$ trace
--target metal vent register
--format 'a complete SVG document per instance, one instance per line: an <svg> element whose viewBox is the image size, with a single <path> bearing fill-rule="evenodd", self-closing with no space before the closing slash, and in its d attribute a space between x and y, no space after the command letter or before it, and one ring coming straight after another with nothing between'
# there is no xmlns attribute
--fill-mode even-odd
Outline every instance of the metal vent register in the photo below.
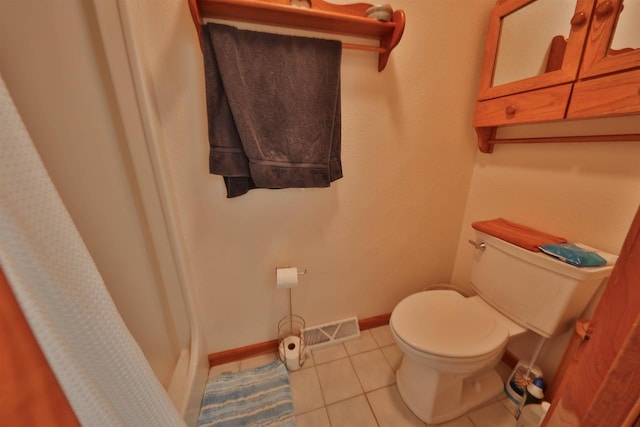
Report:
<svg viewBox="0 0 640 427"><path fill-rule="evenodd" d="M357 317L353 317L346 319L337 321L315 326L302 330L303 339L308 348L312 349L316 349L341 342L360 337L360 331Z"/></svg>

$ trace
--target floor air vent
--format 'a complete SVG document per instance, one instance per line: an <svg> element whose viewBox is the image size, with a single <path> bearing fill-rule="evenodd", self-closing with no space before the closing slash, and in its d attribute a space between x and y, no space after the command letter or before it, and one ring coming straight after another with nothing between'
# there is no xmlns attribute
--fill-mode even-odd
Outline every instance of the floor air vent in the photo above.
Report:
<svg viewBox="0 0 640 427"><path fill-rule="evenodd" d="M311 350L334 344L359 337L360 333L357 317L346 319L307 328L302 331L304 342Z"/></svg>

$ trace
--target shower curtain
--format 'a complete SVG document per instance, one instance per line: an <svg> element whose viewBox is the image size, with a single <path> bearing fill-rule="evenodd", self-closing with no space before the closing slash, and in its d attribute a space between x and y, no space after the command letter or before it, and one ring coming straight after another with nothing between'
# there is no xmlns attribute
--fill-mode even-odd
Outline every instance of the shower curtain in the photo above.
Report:
<svg viewBox="0 0 640 427"><path fill-rule="evenodd" d="M50 179L1 77L0 79L0 265L43 352L80 423L84 426L180 426L185 425L121 318L90 255Z"/></svg>

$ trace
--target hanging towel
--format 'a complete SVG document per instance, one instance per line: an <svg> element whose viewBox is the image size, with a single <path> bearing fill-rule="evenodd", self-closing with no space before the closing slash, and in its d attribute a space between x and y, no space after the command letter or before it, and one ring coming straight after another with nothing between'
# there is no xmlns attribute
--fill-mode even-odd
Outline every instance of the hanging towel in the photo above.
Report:
<svg viewBox="0 0 640 427"><path fill-rule="evenodd" d="M340 153L341 124L340 119L340 81L341 43L336 41L279 35L242 30L229 26L210 23L203 27L203 39L210 149L210 173L224 176L228 197L237 197L254 188L295 188L328 187L331 182L342 177Z"/></svg>
<svg viewBox="0 0 640 427"><path fill-rule="evenodd" d="M472 227L477 230L499 238L513 244L534 252L540 252L539 246L550 244L568 242L565 238L549 234L521 224L514 223L502 218L498 218L492 220L472 222Z"/></svg>

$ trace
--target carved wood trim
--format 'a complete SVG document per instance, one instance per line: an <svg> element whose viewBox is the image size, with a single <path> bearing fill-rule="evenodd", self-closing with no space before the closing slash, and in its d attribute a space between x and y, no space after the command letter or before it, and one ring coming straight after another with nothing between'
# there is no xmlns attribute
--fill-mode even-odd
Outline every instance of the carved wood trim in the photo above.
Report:
<svg viewBox="0 0 640 427"><path fill-rule="evenodd" d="M362 319L359 320L359 324L360 330L366 330L386 325L388 325L392 313L387 313L380 315L376 316Z"/></svg>

